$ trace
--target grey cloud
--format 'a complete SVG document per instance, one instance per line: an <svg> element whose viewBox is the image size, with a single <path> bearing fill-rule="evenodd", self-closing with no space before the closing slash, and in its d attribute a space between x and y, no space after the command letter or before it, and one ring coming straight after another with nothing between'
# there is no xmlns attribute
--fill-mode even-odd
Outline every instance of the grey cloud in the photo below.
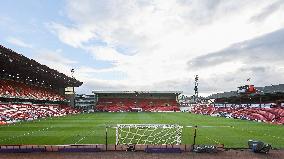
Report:
<svg viewBox="0 0 284 159"><path fill-rule="evenodd" d="M247 67L239 69L240 72L250 72L261 73L265 73L267 70L267 68L262 66L255 66L251 67Z"/></svg>
<svg viewBox="0 0 284 159"><path fill-rule="evenodd" d="M181 4L189 7L189 9L187 13L180 16L186 19L188 19L199 25L206 24L207 24L213 21L213 18L217 12L219 5L220 7L221 0L212 1L212 0L199 1L199 0L192 1L184 0L179 0L181 1L177 1ZM192 7L193 6L195 7Z"/></svg>
<svg viewBox="0 0 284 159"><path fill-rule="evenodd" d="M114 39L118 39L118 41L114 43L116 43L117 47L124 48L125 48L125 51L116 50L119 52L126 55L133 55L137 53L137 48L140 48L140 45L142 45L147 41L147 37L146 37L142 34L138 34L132 31L131 29L127 28L120 27L116 29L115 29L112 34L112 37L114 37ZM126 35L128 36L125 36Z"/></svg>
<svg viewBox="0 0 284 159"><path fill-rule="evenodd" d="M168 91L183 91L185 95L186 94L193 94L194 81L193 80L195 79L191 78L188 79L171 80L164 80L160 82L155 83L151 86L150 87L157 89L155 90Z"/></svg>
<svg viewBox="0 0 284 159"><path fill-rule="evenodd" d="M249 5L255 5L255 2L250 0L244 0L240 1L232 0L180 0L178 1L181 5L185 6L189 6L188 10L185 14L181 15L181 17L190 21L195 25L199 26L209 24L215 21L228 15L234 14L244 9Z"/></svg>
<svg viewBox="0 0 284 159"><path fill-rule="evenodd" d="M284 76L283 71L279 70L277 66L268 66L266 67L259 65L258 66L254 66L250 67L245 66L242 68L241 68L235 72L234 73L234 74L238 74L242 76L243 81L245 81L245 78L251 77L251 81L252 80L254 85L259 87L260 86L265 86L273 84L278 84L283 83Z"/></svg>
<svg viewBox="0 0 284 159"><path fill-rule="evenodd" d="M275 12L279 10L283 6L284 2L283 0L279 0L266 7L261 10L261 12L252 17L251 16L250 22L260 22L264 20L274 13Z"/></svg>
<svg viewBox="0 0 284 159"><path fill-rule="evenodd" d="M260 64L278 64L284 62L284 29L281 29L265 35L254 39L235 44L223 50L194 58L194 59L188 61L189 68L201 69L220 64L228 62L240 61L248 65Z"/></svg>

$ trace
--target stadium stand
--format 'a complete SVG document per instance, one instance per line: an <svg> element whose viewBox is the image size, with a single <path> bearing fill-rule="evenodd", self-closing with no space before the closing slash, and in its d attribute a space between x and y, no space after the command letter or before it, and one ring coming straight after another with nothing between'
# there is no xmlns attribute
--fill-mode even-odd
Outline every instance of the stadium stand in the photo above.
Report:
<svg viewBox="0 0 284 159"><path fill-rule="evenodd" d="M180 111L178 102L177 102L175 93L161 92L153 92L155 93L148 92L136 94L135 92L131 93L127 92L128 93L120 92L113 92L105 93L103 94L107 94L107 98L100 94L101 93L100 91L97 95L99 94L98 102L96 104L96 110L98 111L111 112L128 112L137 110L137 108L141 109L141 111L152 112L166 112L170 111L172 112L176 111Z"/></svg>
<svg viewBox="0 0 284 159"><path fill-rule="evenodd" d="M261 122L271 123L278 124L284 124L284 109L283 107L263 108L257 108L243 107L238 105L234 107L215 107L212 105L195 105L191 110L192 113L199 114L214 116L218 116L222 117L239 119L256 121Z"/></svg>
<svg viewBox="0 0 284 159"><path fill-rule="evenodd" d="M83 83L79 81L74 78L69 77L66 75L39 63L32 59L30 59L20 54L19 54L12 50L4 47L5 46L0 45L0 79L10 79L14 81L20 81L26 83L26 84L42 86L47 87L59 88L74 87L78 87L82 85Z"/></svg>
<svg viewBox="0 0 284 159"><path fill-rule="evenodd" d="M141 107L143 111L151 112L162 111L179 111L178 105L177 101L173 100L155 99L143 99L140 101L138 100L140 99L117 99L101 98L97 104L96 108L100 111L116 112L123 111L131 111L133 107L135 109L138 104L140 109ZM136 101L138 101L140 102L136 102Z"/></svg>
<svg viewBox="0 0 284 159"><path fill-rule="evenodd" d="M134 102L137 100L133 99L107 99L101 98L97 104L96 109L99 111L117 112L122 111L132 111L132 109L138 107L134 105L139 105L139 108L142 108L143 111L151 112L162 111L179 111L178 103L175 101L164 100L158 99L143 99L138 102L140 103Z"/></svg>
<svg viewBox="0 0 284 159"><path fill-rule="evenodd" d="M80 111L73 108L68 105L70 101L65 97L65 87L78 87L82 85L82 82L78 81L74 78L69 77L35 61L15 52L12 50L0 45L0 116L0 125L23 121L49 117L60 116L79 113Z"/></svg>
<svg viewBox="0 0 284 159"><path fill-rule="evenodd" d="M0 120L2 124L6 124L28 120L26 121L37 119L39 118L52 117L62 116L70 114L74 114L79 113L79 110L74 109L67 105L60 105L52 104L54 105L48 104L41 105L33 104L0 104Z"/></svg>
<svg viewBox="0 0 284 159"><path fill-rule="evenodd" d="M63 97L63 96L50 89L40 87L36 86L29 86L23 83L18 82L14 81L6 80L0 80L0 97L13 98L35 99L40 100L61 101L67 100Z"/></svg>

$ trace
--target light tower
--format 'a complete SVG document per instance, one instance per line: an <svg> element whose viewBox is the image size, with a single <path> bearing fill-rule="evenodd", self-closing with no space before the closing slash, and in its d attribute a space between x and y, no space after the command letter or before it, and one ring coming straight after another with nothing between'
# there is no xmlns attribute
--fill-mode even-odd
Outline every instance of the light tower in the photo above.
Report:
<svg viewBox="0 0 284 159"><path fill-rule="evenodd" d="M76 107L76 97L75 92L75 88L73 85L72 89L73 99L73 106ZM71 77L74 78L74 74L75 70L73 67L70 71L71 71Z"/></svg>
<svg viewBox="0 0 284 159"><path fill-rule="evenodd" d="M195 92L194 96L194 100L196 103L198 96L198 82L199 78L197 74L195 77L195 83L194 92Z"/></svg>
<svg viewBox="0 0 284 159"><path fill-rule="evenodd" d="M75 70L73 67L71 70L71 77L74 78L74 74Z"/></svg>

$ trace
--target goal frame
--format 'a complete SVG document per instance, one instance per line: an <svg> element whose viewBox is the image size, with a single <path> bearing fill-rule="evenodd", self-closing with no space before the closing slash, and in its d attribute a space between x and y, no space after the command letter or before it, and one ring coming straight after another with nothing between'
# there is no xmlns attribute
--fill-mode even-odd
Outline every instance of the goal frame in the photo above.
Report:
<svg viewBox="0 0 284 159"><path fill-rule="evenodd" d="M117 125L112 128L115 128L116 130L116 145L126 144L128 143L120 143L120 139L121 135L120 130L123 129L132 129L130 128L137 129L171 129L175 131L175 143L165 143L161 145L172 144L179 145L181 144L182 134L183 126L181 126L177 124L117 124ZM131 144L135 144L137 143L129 143ZM139 143L138 144L142 144L140 143ZM145 142L144 144L146 144Z"/></svg>

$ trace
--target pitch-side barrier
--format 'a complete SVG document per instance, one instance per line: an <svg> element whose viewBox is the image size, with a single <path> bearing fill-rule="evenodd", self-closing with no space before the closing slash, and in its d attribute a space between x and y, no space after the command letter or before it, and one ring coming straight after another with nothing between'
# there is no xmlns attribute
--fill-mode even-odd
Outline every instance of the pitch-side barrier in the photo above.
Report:
<svg viewBox="0 0 284 159"><path fill-rule="evenodd" d="M0 145L0 153L24 153L45 152L95 152L114 151L129 151L129 145L123 145L107 144L109 145L101 144L88 144L86 145ZM171 145L140 145L136 144L138 145L132 145L130 146L134 146L132 150L137 151L154 152L165 153L176 153L189 152L193 149L191 144ZM223 145L215 145L219 148L218 149L222 150L223 149Z"/></svg>

